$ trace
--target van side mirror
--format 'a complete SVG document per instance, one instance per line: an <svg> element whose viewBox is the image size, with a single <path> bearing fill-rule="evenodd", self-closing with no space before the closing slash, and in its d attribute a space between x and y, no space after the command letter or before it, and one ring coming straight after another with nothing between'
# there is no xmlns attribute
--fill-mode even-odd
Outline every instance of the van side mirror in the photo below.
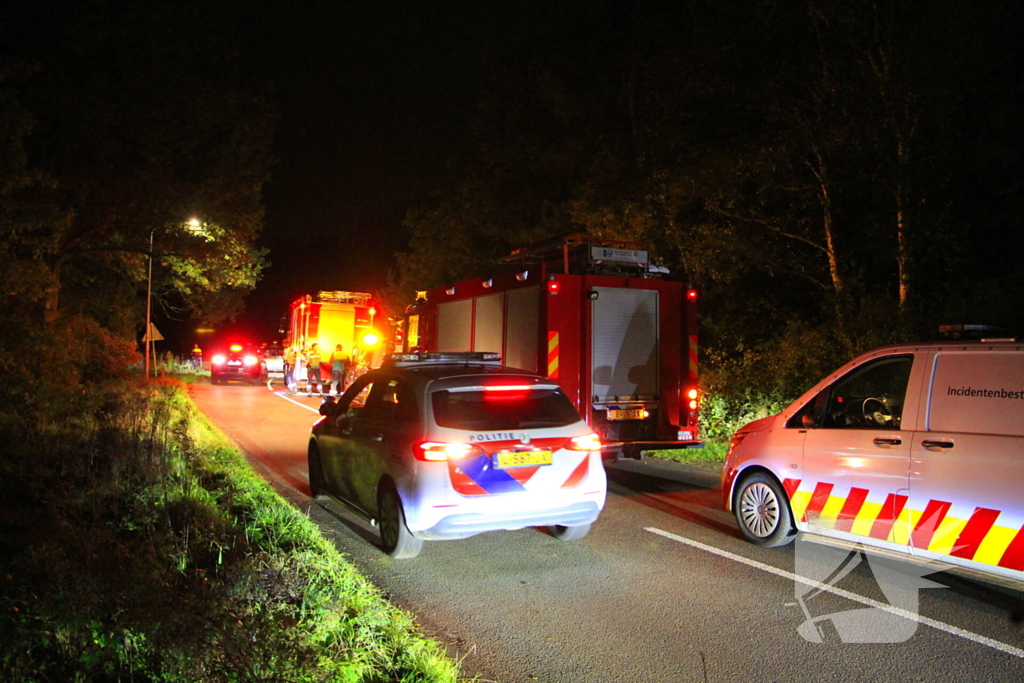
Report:
<svg viewBox="0 0 1024 683"><path fill-rule="evenodd" d="M804 428L809 429L813 429L817 427L812 410L803 414L801 418L801 423Z"/></svg>

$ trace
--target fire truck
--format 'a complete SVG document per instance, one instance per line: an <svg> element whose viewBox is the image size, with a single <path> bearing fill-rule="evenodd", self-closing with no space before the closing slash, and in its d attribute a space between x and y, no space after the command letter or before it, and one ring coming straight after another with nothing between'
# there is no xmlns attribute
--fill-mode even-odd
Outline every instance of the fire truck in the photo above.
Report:
<svg viewBox="0 0 1024 683"><path fill-rule="evenodd" d="M360 360L363 367L377 367L382 357L382 335L374 328L378 317L378 308L370 293L340 291L320 291L316 296L306 295L293 302L282 333L286 334L293 347L306 351L312 343L317 342L328 380L330 376L328 360L339 342L353 360ZM304 368L300 365L296 379L305 379Z"/></svg>
<svg viewBox="0 0 1024 683"><path fill-rule="evenodd" d="M399 350L427 352L464 351L500 352L505 365L536 372L556 380L605 445L605 458L640 458L644 451L702 447L698 432L697 340L696 291L685 283L667 278L669 271L653 259L650 244L601 240L580 233L518 249L505 259L508 269L419 293L417 302L406 309L394 342Z"/></svg>

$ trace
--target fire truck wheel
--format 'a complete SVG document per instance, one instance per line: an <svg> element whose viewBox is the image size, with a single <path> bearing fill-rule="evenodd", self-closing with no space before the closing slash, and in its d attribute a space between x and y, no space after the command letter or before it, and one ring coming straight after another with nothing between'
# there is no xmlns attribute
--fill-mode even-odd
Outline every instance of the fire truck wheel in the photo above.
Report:
<svg viewBox="0 0 1024 683"><path fill-rule="evenodd" d="M307 455L309 484L312 497L315 498L319 495L324 492L324 482L322 466L318 447L315 442L311 442L308 448Z"/></svg>
<svg viewBox="0 0 1024 683"><path fill-rule="evenodd" d="M763 547L776 547L786 545L794 540L795 534L789 502L785 493L774 478L763 472L756 472L742 480L737 490L734 511L741 532L748 541Z"/></svg>
<svg viewBox="0 0 1024 683"><path fill-rule="evenodd" d="M580 539L586 536L590 530L592 524L584 524L573 526L551 525L547 527L552 536L557 539L564 541L571 541Z"/></svg>
<svg viewBox="0 0 1024 683"><path fill-rule="evenodd" d="M397 491L391 482L386 482L381 485L378 495L378 522L383 550L396 559L410 559L416 557L422 549L423 540L413 536L406 524L403 506Z"/></svg>

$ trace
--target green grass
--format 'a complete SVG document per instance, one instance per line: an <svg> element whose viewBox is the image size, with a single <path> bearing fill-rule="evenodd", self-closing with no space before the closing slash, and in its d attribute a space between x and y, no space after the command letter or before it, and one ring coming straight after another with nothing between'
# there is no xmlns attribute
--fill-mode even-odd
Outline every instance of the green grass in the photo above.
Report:
<svg viewBox="0 0 1024 683"><path fill-rule="evenodd" d="M711 470L719 470L723 465L728 445L728 441L706 440L704 448L696 449L682 449L651 451L649 456L697 466Z"/></svg>
<svg viewBox="0 0 1024 683"><path fill-rule="evenodd" d="M4 433L5 443L12 444L0 466L0 680L21 683L52 681L255 681L308 682L458 681L458 667L439 644L421 635L410 616L392 606L322 535L309 519L279 496L195 409L180 382L162 381L109 392L91 415L79 415L41 433Z"/></svg>

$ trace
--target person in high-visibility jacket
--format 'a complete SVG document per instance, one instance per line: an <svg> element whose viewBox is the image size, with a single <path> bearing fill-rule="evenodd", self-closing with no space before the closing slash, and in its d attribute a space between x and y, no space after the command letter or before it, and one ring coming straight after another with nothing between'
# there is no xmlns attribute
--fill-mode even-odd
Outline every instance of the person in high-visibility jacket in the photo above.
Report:
<svg viewBox="0 0 1024 683"><path fill-rule="evenodd" d="M321 360L317 342L313 342L306 356L307 384L307 392L311 395L315 393L322 393L322 383L320 371Z"/></svg>
<svg viewBox="0 0 1024 683"><path fill-rule="evenodd" d="M297 391L297 383L295 377L295 373L297 358L297 351L290 341L286 341L283 362L284 379L287 393L292 394Z"/></svg>
<svg viewBox="0 0 1024 683"><path fill-rule="evenodd" d="M332 382L335 386L335 393L340 396L343 393L345 385L346 373L349 362L349 355L343 350L343 345L339 343L336 347L330 358L332 378ZM330 387L328 387L328 393L330 393Z"/></svg>

